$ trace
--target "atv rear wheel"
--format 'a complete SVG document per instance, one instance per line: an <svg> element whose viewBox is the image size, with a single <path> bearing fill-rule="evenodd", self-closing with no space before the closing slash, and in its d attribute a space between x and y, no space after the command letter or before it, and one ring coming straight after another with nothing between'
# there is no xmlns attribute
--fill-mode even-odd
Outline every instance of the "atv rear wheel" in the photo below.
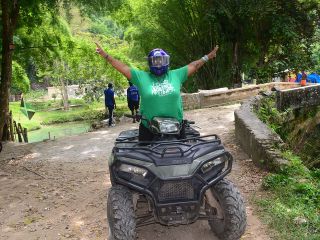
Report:
<svg viewBox="0 0 320 240"><path fill-rule="evenodd" d="M245 207L243 199L240 194L239 190L235 187L233 183L227 180L223 179L206 191L206 204L208 204L210 220L208 221L212 231L221 239L226 240L238 240L242 236L245 231L246 225L246 214Z"/></svg>
<svg viewBox="0 0 320 240"><path fill-rule="evenodd" d="M109 236L108 240L134 240L136 235L136 223L132 194L129 189L123 186L119 185L115 185L111 187L108 196L107 209L107 213L109 225Z"/></svg>

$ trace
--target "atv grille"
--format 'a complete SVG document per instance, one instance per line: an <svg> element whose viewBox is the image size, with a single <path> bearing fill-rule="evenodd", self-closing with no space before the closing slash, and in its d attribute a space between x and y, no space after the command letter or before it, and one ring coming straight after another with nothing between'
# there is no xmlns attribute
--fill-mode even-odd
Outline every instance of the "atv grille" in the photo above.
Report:
<svg viewBox="0 0 320 240"><path fill-rule="evenodd" d="M158 194L158 200L161 202L179 200L190 200L194 199L194 189L192 183L192 181L188 180L182 180L178 181L165 181L158 183L160 184Z"/></svg>

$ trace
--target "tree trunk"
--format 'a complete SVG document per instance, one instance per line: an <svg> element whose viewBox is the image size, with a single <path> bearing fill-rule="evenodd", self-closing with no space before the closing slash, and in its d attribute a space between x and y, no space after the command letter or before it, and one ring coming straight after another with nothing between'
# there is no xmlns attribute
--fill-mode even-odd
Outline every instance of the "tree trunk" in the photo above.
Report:
<svg viewBox="0 0 320 240"><path fill-rule="evenodd" d="M238 41L237 41L233 43L233 77L232 81L234 85L240 84L241 82L241 77L239 63L239 45Z"/></svg>
<svg viewBox="0 0 320 240"><path fill-rule="evenodd" d="M1 141L4 131L4 127L6 119L9 114L9 96L11 84L12 76L12 62L13 40L13 34L16 24L19 12L19 7L16 0L11 1L5 0L1 0L2 19L2 50L1 73L0 96L0 139Z"/></svg>
<svg viewBox="0 0 320 240"><path fill-rule="evenodd" d="M64 110L69 110L68 94L67 87L64 82L64 80L62 77L60 78L61 90L62 96L64 108Z"/></svg>

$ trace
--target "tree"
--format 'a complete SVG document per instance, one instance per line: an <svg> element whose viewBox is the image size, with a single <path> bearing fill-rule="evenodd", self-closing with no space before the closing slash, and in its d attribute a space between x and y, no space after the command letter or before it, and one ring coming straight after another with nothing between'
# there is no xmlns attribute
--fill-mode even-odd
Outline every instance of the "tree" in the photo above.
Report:
<svg viewBox="0 0 320 240"><path fill-rule="evenodd" d="M0 141L2 140L3 132L3 128L5 124L5 121L8 116L9 102L9 91L11 86L12 72L12 60L13 40L13 35L17 22L19 13L19 9L18 0L9 1L5 0L1 0L2 28L2 55L1 70L0 101Z"/></svg>
<svg viewBox="0 0 320 240"><path fill-rule="evenodd" d="M24 70L17 62L13 61L13 69L12 81L11 92L17 94L22 93L26 93L29 91L30 87L30 81L25 71Z"/></svg>
<svg viewBox="0 0 320 240"><path fill-rule="evenodd" d="M205 65L194 77L193 85L197 88L208 88L233 85L241 82L240 73L245 71L254 70L265 72L270 72L290 66L299 65L292 58L288 58L293 49L300 57L299 64L309 62L308 53L304 54L309 45L308 41L312 36L319 17L319 0L302 1L298 0L291 1L275 0L260 1L252 0L235 1L231 0L222 1L216 0L207 1L193 0L170 0L166 1L156 0L152 1L140 0L127 0L121 9L114 14L115 18L121 23L127 25L131 31L125 33L125 39L128 37L134 40L137 46L143 49L145 54L153 48L158 47L164 48L170 53L173 67L180 66L200 57L219 43L220 47L216 60ZM192 81L187 81L188 86Z"/></svg>
<svg viewBox="0 0 320 240"><path fill-rule="evenodd" d="M9 110L9 95L12 79L12 57L14 48L13 39L16 28L24 23L28 25L29 27L36 26L39 22L41 14L41 10L46 6L48 10L53 12L58 11L62 4L67 8L71 6L71 2L66 0L62 1L56 0L36 0L32 1L24 0L1 0L2 38L2 52L1 65L0 106L0 140L2 139L3 129ZM79 1L72 1L72 3L77 4L83 11L88 13L99 12L105 10L107 6L112 7L117 1L110 0L110 1L99 0L91 1L77 0Z"/></svg>

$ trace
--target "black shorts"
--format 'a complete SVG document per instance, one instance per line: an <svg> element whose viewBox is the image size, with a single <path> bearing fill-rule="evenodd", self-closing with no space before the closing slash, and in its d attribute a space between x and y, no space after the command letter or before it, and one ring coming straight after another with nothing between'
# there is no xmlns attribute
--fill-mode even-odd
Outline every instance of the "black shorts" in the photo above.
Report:
<svg viewBox="0 0 320 240"><path fill-rule="evenodd" d="M128 104L128 106L131 111L136 110L140 109L139 108L139 101L129 101Z"/></svg>

